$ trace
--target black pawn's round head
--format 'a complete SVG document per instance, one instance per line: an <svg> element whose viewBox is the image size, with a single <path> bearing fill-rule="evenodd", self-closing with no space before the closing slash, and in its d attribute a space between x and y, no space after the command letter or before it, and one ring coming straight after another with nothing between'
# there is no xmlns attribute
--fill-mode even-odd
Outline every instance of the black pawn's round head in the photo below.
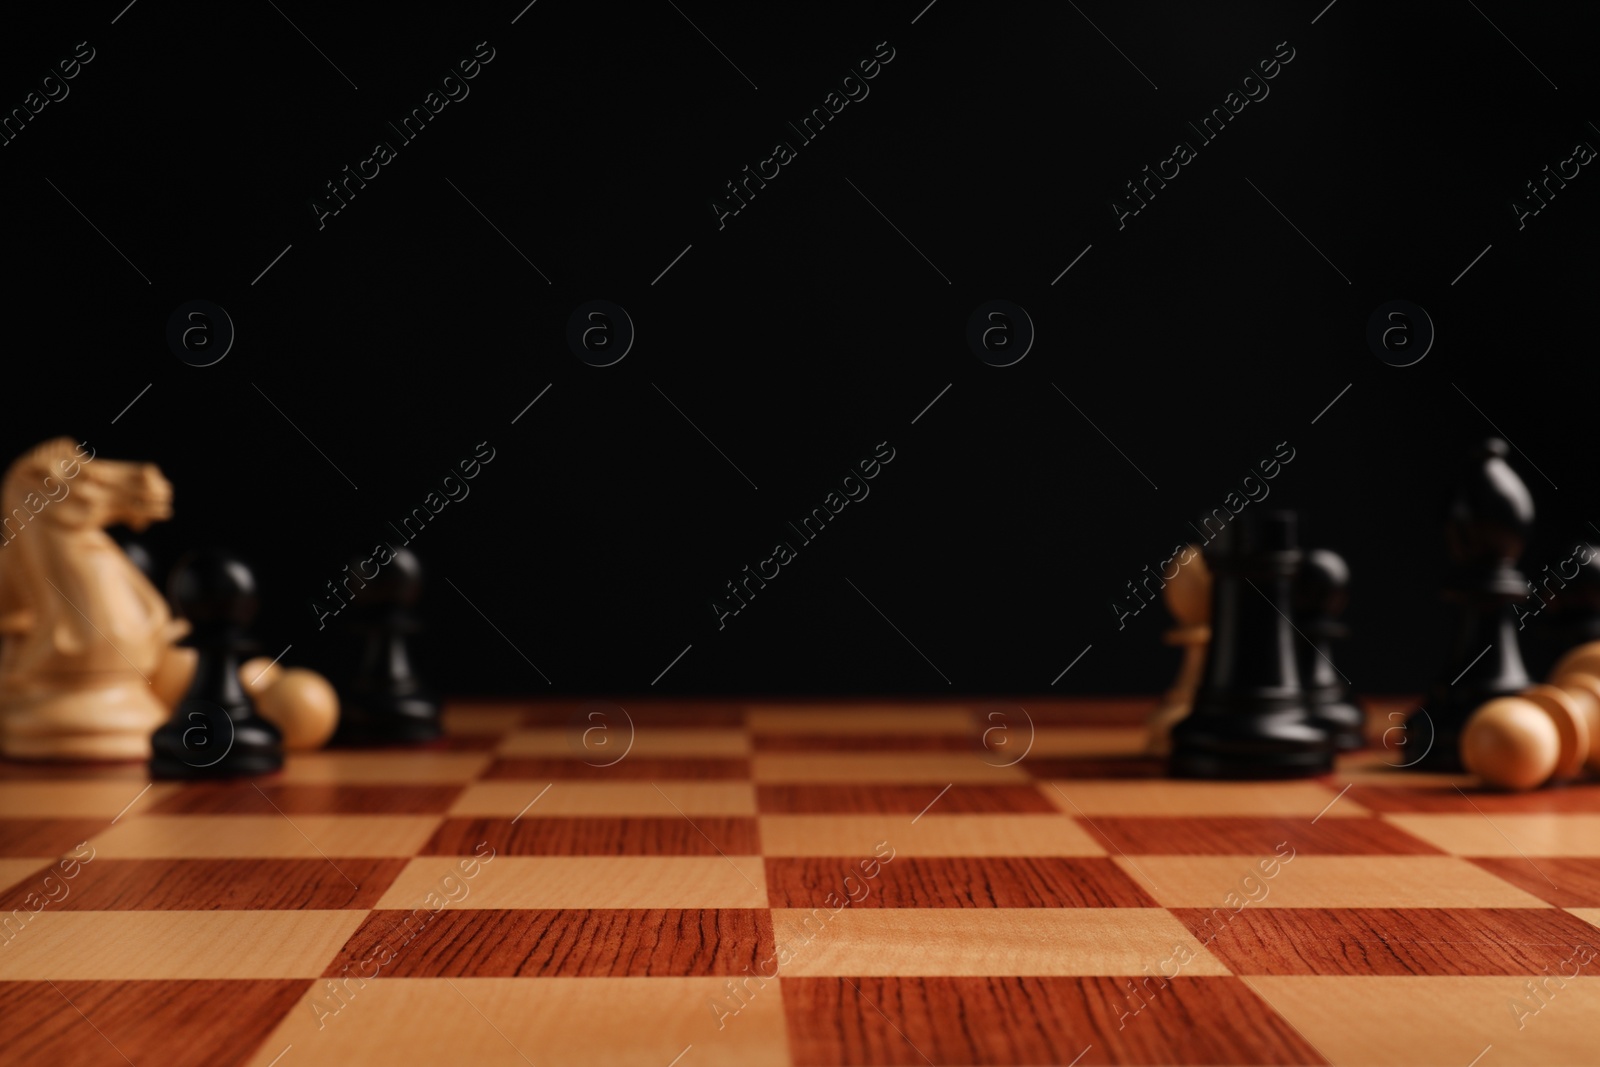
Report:
<svg viewBox="0 0 1600 1067"><path fill-rule="evenodd" d="M364 558L352 562L350 569L366 583L355 594L354 605L364 613L381 614L410 612L419 601L423 582L422 568L417 556L406 547L395 548L388 562L379 565L377 558ZM376 565L377 574L371 573Z"/></svg>
<svg viewBox="0 0 1600 1067"><path fill-rule="evenodd" d="M255 616L259 605L256 583L252 571L239 557L223 549L205 549L187 552L175 565L168 582L168 596L178 612L195 626L196 630L227 630L242 632Z"/></svg>
<svg viewBox="0 0 1600 1067"><path fill-rule="evenodd" d="M1307 551L1296 574L1293 589L1293 602L1296 615L1337 616L1344 610L1348 599L1349 569L1343 558L1333 551L1325 549L1316 549Z"/></svg>

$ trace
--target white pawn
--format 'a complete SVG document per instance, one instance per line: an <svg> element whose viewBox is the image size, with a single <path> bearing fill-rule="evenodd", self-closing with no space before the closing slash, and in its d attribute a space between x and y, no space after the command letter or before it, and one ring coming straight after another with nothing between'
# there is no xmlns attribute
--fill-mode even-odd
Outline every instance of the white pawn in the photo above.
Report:
<svg viewBox="0 0 1600 1067"><path fill-rule="evenodd" d="M1473 713L1460 736L1460 752L1463 765L1489 785L1517 791L1534 789L1548 781L1561 762L1561 736L1553 719L1539 704L1522 697L1504 697L1489 701Z"/></svg>
<svg viewBox="0 0 1600 1067"><path fill-rule="evenodd" d="M1170 734L1174 725L1188 715L1204 671L1210 637L1211 577L1199 546L1191 545L1186 547L1192 556L1163 587L1163 599L1168 610L1178 624L1163 637L1166 643L1183 648L1183 657L1179 673L1146 722L1146 754L1165 757L1170 751Z"/></svg>
<svg viewBox="0 0 1600 1067"><path fill-rule="evenodd" d="M1560 780L1574 779L1580 775L1591 751L1591 731L1587 707L1581 701L1586 694L1553 685L1540 684L1529 687L1520 694L1521 698L1539 706L1550 718L1557 730L1560 743L1560 756L1552 778Z"/></svg>
<svg viewBox="0 0 1600 1067"><path fill-rule="evenodd" d="M1588 726L1590 749L1587 762L1591 769L1600 770L1600 642L1590 642L1573 648L1559 660L1550 673L1550 683L1564 690L1575 698Z"/></svg>
<svg viewBox="0 0 1600 1067"><path fill-rule="evenodd" d="M1587 765L1591 770L1600 771L1600 677L1584 672L1574 672L1562 676L1551 683L1572 697L1580 709L1588 728L1590 743Z"/></svg>
<svg viewBox="0 0 1600 1067"><path fill-rule="evenodd" d="M321 675L306 669L280 667L263 657L245 662L240 669L240 679L260 715L277 726L282 735L285 748L292 751L308 751L320 748L330 739L338 723L339 705L335 690Z"/></svg>

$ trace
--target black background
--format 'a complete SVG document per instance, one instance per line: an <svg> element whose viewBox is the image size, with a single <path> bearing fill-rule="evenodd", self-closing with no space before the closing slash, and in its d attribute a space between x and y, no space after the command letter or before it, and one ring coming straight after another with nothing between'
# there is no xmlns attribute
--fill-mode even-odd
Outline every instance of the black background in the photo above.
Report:
<svg viewBox="0 0 1600 1067"><path fill-rule="evenodd" d="M1557 564L1594 527L1593 248L1600 184L1589 166L1519 232L1509 201L1595 130L1593 25L1576 7L1362 2L1198 5L746 4L497 4L325 10L283 2L228 6L114 2L8 16L0 51L0 107L10 109L83 39L97 56L0 156L6 211L4 453L68 432L110 457L155 460L177 487L177 517L146 537L163 567L188 545L230 544L255 561L265 596L262 643L337 675L342 649L310 606L327 581L486 440L496 458L413 544L430 569L423 661L444 692L1038 692L1088 648L1053 691L1150 692L1166 686L1176 663L1159 606L1119 624L1109 604L1281 442L1296 450L1268 500L1304 509L1307 540L1345 553L1355 575L1344 671L1366 692L1422 688L1443 655L1439 508L1460 453L1499 426L1541 512L1525 565ZM1296 56L1213 143L1120 231L1108 202L1284 40ZM709 602L883 440L896 459L722 631ZM308 203L484 40L496 53L470 86L320 231ZM884 40L896 56L826 130L720 231L709 203ZM239 333L227 359L206 369L180 363L163 340L171 310L197 297L226 307ZM1363 342L1368 313L1396 297L1427 308L1439 338L1419 365L1388 367ZM994 297L1026 307L1039 337L1022 363L994 369L965 346L968 313ZM599 297L627 308L639 339L615 367L586 366L563 341L571 309ZM1525 641L1536 668L1552 651Z"/></svg>

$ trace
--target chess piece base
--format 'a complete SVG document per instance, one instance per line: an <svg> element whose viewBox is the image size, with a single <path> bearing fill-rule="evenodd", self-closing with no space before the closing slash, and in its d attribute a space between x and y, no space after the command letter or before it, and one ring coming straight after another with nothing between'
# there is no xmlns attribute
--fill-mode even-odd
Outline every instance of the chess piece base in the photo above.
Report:
<svg viewBox="0 0 1600 1067"><path fill-rule="evenodd" d="M1336 687L1331 692L1321 693L1315 690L1308 694L1311 702L1313 720L1330 734L1335 749L1342 752L1354 751L1368 747L1364 732L1365 716L1359 707L1343 695L1343 687Z"/></svg>
<svg viewBox="0 0 1600 1067"><path fill-rule="evenodd" d="M149 767L152 778L186 780L230 778L274 773L282 768L284 759L281 736L278 729L245 706L227 710L214 703L187 697L174 712L172 718L151 737L152 754Z"/></svg>
<svg viewBox="0 0 1600 1067"><path fill-rule="evenodd" d="M1310 777L1332 772L1335 750L1326 731L1310 721L1305 706L1293 705L1257 714L1197 709L1173 728L1169 773L1175 777L1214 779L1276 779Z"/></svg>
<svg viewBox="0 0 1600 1067"><path fill-rule="evenodd" d="M143 679L118 677L85 686L81 675L65 682L47 677L36 679L38 691L8 694L3 700L3 754L9 758L36 760L125 760L149 758L151 733L166 719L166 711Z"/></svg>

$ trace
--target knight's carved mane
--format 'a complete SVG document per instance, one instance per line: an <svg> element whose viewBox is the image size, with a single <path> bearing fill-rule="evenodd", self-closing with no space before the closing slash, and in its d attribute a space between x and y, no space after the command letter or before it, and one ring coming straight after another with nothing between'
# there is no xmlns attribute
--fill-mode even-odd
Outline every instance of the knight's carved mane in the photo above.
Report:
<svg viewBox="0 0 1600 1067"><path fill-rule="evenodd" d="M60 470L60 461L78 459L77 444L69 437L60 437L39 444L16 459L10 466L0 484L0 507L8 517L14 508L24 507L23 500L30 491L43 493L42 479L53 476L64 480Z"/></svg>
<svg viewBox="0 0 1600 1067"><path fill-rule="evenodd" d="M23 502L31 492L46 496L43 483L46 476L65 481L60 465L63 460L78 460L77 443L70 437L60 437L43 442L18 457L7 469L0 486L0 617L29 607L26 584L18 580L17 570L26 563L20 553L6 550L22 530L12 528L7 522L24 527L38 516Z"/></svg>

